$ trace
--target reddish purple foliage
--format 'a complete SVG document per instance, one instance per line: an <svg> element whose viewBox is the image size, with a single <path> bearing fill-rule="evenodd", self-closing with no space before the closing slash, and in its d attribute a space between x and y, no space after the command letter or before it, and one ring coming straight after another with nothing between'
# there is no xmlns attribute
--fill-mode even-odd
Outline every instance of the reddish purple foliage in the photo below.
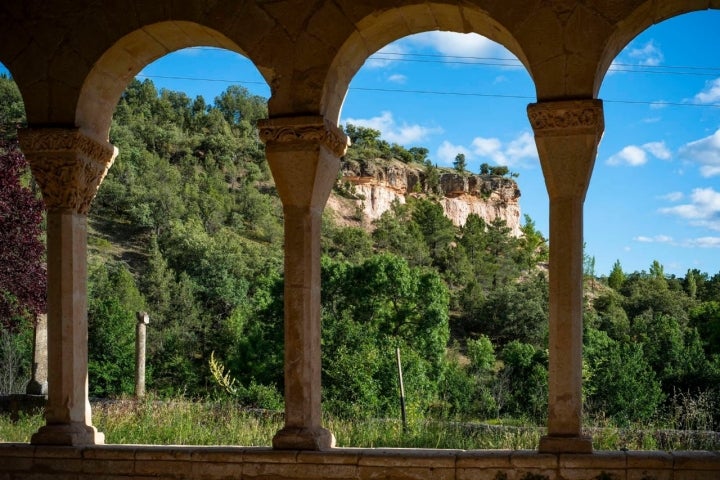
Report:
<svg viewBox="0 0 720 480"><path fill-rule="evenodd" d="M28 165L16 143L4 143L0 144L0 323L4 328L13 329L18 316L29 315L33 318L38 314L46 311L47 283L47 275L44 257L46 247L41 240L41 227L43 208L42 200L37 199L31 190L20 185L20 177L28 170Z"/></svg>

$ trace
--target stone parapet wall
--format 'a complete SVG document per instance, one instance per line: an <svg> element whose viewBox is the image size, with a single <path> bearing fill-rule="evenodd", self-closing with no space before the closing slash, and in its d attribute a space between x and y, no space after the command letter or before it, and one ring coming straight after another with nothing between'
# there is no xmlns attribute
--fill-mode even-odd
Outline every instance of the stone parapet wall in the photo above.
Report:
<svg viewBox="0 0 720 480"><path fill-rule="evenodd" d="M720 478L720 452L597 452L593 454L540 454L534 451L484 450L471 451L451 450L338 448L327 452L279 451L263 447L110 445L85 447L49 447L24 444L0 444L0 480L43 479L101 480L150 479L183 480L275 479L292 480L320 479L349 480L389 479L408 480L610 480L695 480Z"/></svg>

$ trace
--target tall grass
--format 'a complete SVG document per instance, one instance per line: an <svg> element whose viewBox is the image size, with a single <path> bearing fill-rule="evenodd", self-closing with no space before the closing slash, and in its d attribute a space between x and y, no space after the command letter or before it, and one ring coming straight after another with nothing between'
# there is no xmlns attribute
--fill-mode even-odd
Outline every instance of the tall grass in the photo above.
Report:
<svg viewBox="0 0 720 480"><path fill-rule="evenodd" d="M282 413L244 410L232 402L158 401L150 399L138 402L131 400L93 403L93 419L97 429L105 433L107 444L218 445L269 446L274 435L283 425ZM412 422L404 430L399 420L358 420L327 417L325 426L336 436L338 446L461 449L536 449L545 429L534 425L500 424L453 422L424 420ZM585 431L593 437L594 448L598 450L720 450L720 434L709 430L678 430L651 424L637 425L621 428L609 421L595 418L595 426L587 427ZM0 442L28 442L32 434L44 424L42 414L22 415L13 420L9 415L0 415Z"/></svg>

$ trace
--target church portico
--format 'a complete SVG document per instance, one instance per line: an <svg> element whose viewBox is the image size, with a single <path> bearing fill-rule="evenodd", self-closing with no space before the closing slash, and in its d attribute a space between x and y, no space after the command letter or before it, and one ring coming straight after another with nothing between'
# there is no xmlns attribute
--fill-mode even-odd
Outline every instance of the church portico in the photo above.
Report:
<svg viewBox="0 0 720 480"><path fill-rule="evenodd" d="M275 479L422 479L473 480L709 479L720 477L720 452L593 451L592 438L582 429L583 309L583 216L598 147L606 124L599 88L613 59L633 38L653 24L686 12L720 8L719 0L542 1L508 0L407 0L363 2L352 0L219 2L210 0L180 0L81 2L6 0L0 7L0 61L9 69L23 96L29 126L19 132L20 144L47 205L48 331L48 398L44 424L28 444L0 443L0 480L31 479ZM503 44L518 57L534 81L536 97L527 110L539 154L550 213L549 306L549 384L547 432L533 451L336 448L334 434L323 426L321 393L320 240L322 214L349 142L337 125L350 81L370 55L403 36L432 30L478 33ZM247 55L270 85L269 117L257 126L284 212L284 349L285 424L272 440L272 448L228 446L218 437L216 447L149 445L104 445L104 435L93 426L88 394L87 295L87 213L118 152L108 141L113 111L126 84L154 59L188 46L215 46Z"/></svg>

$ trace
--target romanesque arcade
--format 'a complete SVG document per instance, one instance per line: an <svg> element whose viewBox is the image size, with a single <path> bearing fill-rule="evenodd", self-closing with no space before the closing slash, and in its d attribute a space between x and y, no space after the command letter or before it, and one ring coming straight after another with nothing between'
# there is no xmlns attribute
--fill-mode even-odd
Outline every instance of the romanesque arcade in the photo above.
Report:
<svg viewBox="0 0 720 480"><path fill-rule="evenodd" d="M16 79L25 103L29 127L20 132L20 142L47 205L49 373L46 423L27 445L0 444L0 479L281 478L436 478L661 479L720 478L720 455L715 452L593 452L591 440L581 429L583 207L604 125L603 102L596 96L611 61L636 35L656 23L687 12L720 7L720 0L436 0L329 0L307 1L277 0L165 0L49 1L4 0L0 5L0 60ZM369 56L395 39L429 30L477 33L503 44L521 60L535 83L536 101L526 107L536 140L550 207L550 283L549 406L547 432L534 452L335 449L333 433L322 426L320 391L320 218L349 141L337 126L348 83ZM270 86L269 118L257 125L285 212L285 426L272 440L273 448L134 446L104 445L104 435L93 426L87 382L86 224L90 205L118 151L107 141L112 114L125 85L146 65L169 52L192 46L215 46L238 52L253 61Z"/></svg>

